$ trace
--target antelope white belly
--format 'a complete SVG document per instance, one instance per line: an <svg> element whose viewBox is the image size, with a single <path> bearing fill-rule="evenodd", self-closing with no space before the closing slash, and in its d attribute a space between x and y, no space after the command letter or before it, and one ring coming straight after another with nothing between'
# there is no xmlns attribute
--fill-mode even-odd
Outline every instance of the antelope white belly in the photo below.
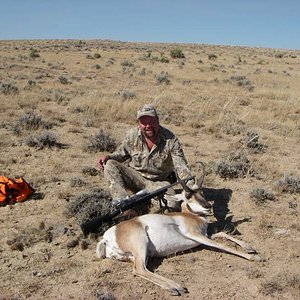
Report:
<svg viewBox="0 0 300 300"><path fill-rule="evenodd" d="M187 227L182 216L178 215L158 215L151 214L147 215L139 216L139 220L143 226L147 235L149 242L148 247L148 251L149 256L160 257L166 256L171 254L193 248L199 245L199 243L193 240L186 237L186 233ZM173 220L176 219L176 222Z"/></svg>

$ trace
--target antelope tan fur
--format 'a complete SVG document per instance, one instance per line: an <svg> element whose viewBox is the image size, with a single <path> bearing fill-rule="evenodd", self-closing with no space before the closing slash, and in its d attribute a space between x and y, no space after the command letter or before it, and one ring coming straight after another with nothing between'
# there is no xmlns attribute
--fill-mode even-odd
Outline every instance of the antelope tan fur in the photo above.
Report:
<svg viewBox="0 0 300 300"><path fill-rule="evenodd" d="M169 290L174 295L179 295L188 291L187 289L174 281L154 273L150 272L147 268L147 261L149 257L163 257L202 245L207 246L227 252L252 261L259 261L262 259L257 255L255 250L244 242L228 235L223 232L220 232L210 237L207 236L207 227L208 223L206 217L210 212L211 205L205 200L201 188L196 191L190 190L182 183L185 191L178 196L177 199L183 201L181 207L183 212L163 214L148 214L137 217L118 224L112 227L105 232L101 241L97 243L96 252L97 256L101 258L112 258L124 261L133 261L133 273L165 289ZM245 252L239 251L214 241L215 237L220 237L225 238L239 245Z"/></svg>

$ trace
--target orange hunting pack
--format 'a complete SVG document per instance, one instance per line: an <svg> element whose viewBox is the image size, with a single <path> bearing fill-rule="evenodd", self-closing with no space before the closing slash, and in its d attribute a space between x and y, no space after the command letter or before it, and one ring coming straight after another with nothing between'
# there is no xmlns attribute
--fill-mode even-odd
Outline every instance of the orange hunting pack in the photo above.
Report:
<svg viewBox="0 0 300 300"><path fill-rule="evenodd" d="M14 204L14 203L23 201L35 191L23 178L11 179L4 176L0 176L0 205Z"/></svg>

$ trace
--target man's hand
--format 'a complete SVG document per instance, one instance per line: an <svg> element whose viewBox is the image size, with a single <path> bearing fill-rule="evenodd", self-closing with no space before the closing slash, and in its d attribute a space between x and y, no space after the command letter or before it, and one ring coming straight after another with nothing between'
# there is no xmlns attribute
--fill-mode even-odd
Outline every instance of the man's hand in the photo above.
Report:
<svg viewBox="0 0 300 300"><path fill-rule="evenodd" d="M194 191L196 191L200 189L202 187L199 187L197 183L195 183L194 179L187 181L186 184L188 188Z"/></svg>
<svg viewBox="0 0 300 300"><path fill-rule="evenodd" d="M105 170L104 169L104 166L109 159L109 156L103 156L101 157L97 160L97 161L96 165L98 170L101 171Z"/></svg>

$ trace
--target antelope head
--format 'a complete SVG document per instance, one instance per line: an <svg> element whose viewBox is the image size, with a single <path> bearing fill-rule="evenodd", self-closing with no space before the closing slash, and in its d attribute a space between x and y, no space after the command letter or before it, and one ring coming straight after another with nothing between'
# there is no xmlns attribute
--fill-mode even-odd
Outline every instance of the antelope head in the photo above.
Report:
<svg viewBox="0 0 300 300"><path fill-rule="evenodd" d="M207 200L206 200L204 195L202 186L203 184L205 174L204 169L204 165L202 164L203 168L203 172L201 177L197 180L197 184L195 184L194 188L191 188L186 185L186 183L177 176L177 180L181 185L183 189L183 191L181 195L180 196L181 200L183 200L182 207L182 211L189 212L201 215L205 215L206 216L210 214L211 210L211 206Z"/></svg>

